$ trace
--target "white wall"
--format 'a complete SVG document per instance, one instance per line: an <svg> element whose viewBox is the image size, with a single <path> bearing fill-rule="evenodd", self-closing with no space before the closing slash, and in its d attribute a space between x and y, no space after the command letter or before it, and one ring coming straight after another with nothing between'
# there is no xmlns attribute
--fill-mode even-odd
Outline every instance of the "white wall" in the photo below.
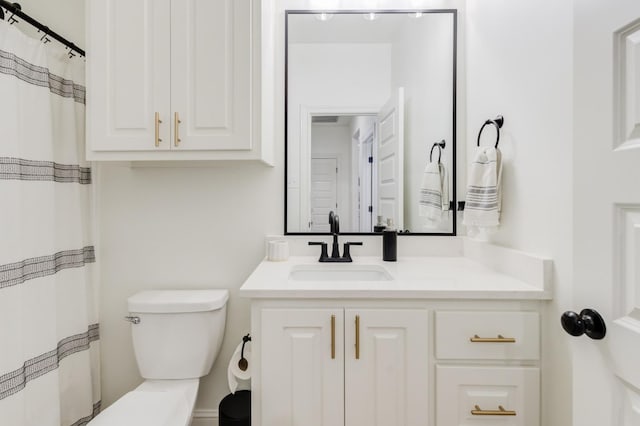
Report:
<svg viewBox="0 0 640 426"><path fill-rule="evenodd" d="M427 219L419 216L420 189L424 169L429 160L430 149L433 143L445 139L448 144L442 155L442 162L449 174L449 192L453 194L452 164L453 156L453 122L452 118L453 102L452 94L453 90L453 19L451 15L439 14L426 14L418 19L409 19L392 46L392 67L391 84L393 88L401 87L405 89L404 215L405 228L415 232L453 231L451 213L440 223L437 229L427 227ZM434 161L438 159L437 148L434 152Z"/></svg>
<svg viewBox="0 0 640 426"><path fill-rule="evenodd" d="M467 63L467 130L468 156L472 158L477 133L484 120L503 114L505 119L500 145L504 157L502 225L493 240L498 244L549 256L554 260L554 300L548 304L542 325L544 354L542 391L543 417L541 423L546 426L566 426L571 424L571 369L569 340L559 325L560 314L572 306L572 89L573 69L572 2L552 0L485 0L467 2L466 37ZM487 130L487 144L494 142Z"/></svg>
<svg viewBox="0 0 640 426"><path fill-rule="evenodd" d="M335 112L351 112L354 108L363 113L379 109L389 97L390 71L390 44L296 44L289 47L288 138L287 142L289 159L288 180L288 231L303 230L300 226L307 222L306 213L306 199L300 199L300 195L305 187L305 180L308 176L308 153L301 144L301 108L330 108Z"/></svg>

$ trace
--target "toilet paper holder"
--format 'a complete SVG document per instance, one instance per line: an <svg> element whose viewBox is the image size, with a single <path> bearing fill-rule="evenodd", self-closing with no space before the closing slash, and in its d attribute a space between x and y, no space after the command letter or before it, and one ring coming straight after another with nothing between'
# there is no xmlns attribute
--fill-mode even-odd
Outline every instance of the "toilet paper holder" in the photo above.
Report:
<svg viewBox="0 0 640 426"><path fill-rule="evenodd" d="M248 335L243 336L243 340L241 352L241 357L239 361L238 362L238 368L243 371L246 371L248 367L248 362L246 358L244 356L244 352L245 346L247 342L251 341L251 337L250 334L246 334Z"/></svg>

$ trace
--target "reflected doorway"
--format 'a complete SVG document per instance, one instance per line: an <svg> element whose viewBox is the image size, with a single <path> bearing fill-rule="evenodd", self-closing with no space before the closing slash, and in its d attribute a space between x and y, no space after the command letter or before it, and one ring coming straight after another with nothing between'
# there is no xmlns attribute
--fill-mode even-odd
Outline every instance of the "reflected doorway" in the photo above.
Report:
<svg viewBox="0 0 640 426"><path fill-rule="evenodd" d="M328 232L328 213L332 210L340 216L340 232L372 232L376 213L375 200L377 195L375 181L377 175L375 154L377 150L377 115L370 113L357 113L329 115L325 113L311 115L310 153L311 161L310 173L309 232Z"/></svg>

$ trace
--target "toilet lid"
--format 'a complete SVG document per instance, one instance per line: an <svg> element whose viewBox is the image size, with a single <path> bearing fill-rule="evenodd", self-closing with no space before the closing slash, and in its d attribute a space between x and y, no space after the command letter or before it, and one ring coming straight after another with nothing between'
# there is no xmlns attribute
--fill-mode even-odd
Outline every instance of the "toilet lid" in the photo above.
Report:
<svg viewBox="0 0 640 426"><path fill-rule="evenodd" d="M190 420L191 412L183 392L177 391L158 392L132 391L125 395L91 421L89 426L187 426Z"/></svg>

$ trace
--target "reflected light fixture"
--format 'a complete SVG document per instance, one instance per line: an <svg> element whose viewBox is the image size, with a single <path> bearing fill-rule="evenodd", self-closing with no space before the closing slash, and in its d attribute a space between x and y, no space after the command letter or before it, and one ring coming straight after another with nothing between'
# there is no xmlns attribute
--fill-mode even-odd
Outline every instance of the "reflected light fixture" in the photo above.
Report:
<svg viewBox="0 0 640 426"><path fill-rule="evenodd" d="M419 11L411 13L410 12L409 16L415 18L421 18L423 16L423 12Z"/></svg>
<svg viewBox="0 0 640 426"><path fill-rule="evenodd" d="M378 15L376 13L372 12L367 12L369 13L365 13L363 16L364 19L369 21L373 21L377 19L378 19Z"/></svg>
<svg viewBox="0 0 640 426"><path fill-rule="evenodd" d="M329 13L323 12L319 13L314 16L320 21L326 21L330 20L333 16L334 15Z"/></svg>

